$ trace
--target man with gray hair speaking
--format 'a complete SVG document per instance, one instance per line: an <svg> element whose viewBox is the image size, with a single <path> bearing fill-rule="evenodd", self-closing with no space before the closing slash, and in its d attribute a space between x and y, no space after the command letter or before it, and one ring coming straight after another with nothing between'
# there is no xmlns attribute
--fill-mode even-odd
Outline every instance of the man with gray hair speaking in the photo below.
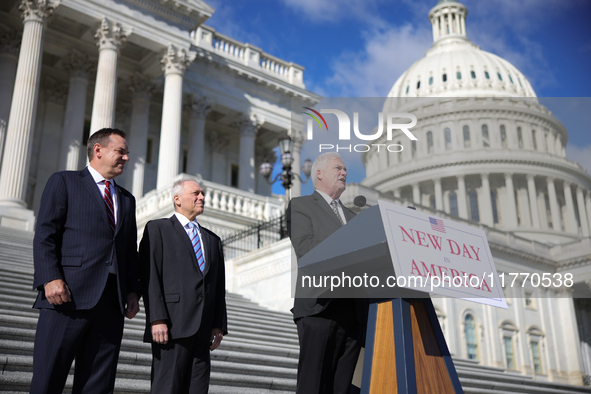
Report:
<svg viewBox="0 0 591 394"><path fill-rule="evenodd" d="M227 331L227 315L225 297L225 272L223 252L220 237L197 223L196 217L204 211L204 191L194 179L185 178L174 183L172 191L175 212L172 217L148 222L140 245L140 269L146 313L146 325L144 341L152 343L152 381L151 392L161 394L207 393L210 379L210 352L218 347Z"/></svg>
<svg viewBox="0 0 591 394"><path fill-rule="evenodd" d="M297 327L300 346L297 381L297 394L349 394L355 368L365 333L365 326L367 318L367 309L365 301L345 298L299 298L297 292L292 311ZM340 203L339 199L346 187L347 171L340 154L334 152L328 152L317 157L312 166L312 177L315 191L312 195L295 198L290 201L287 213L287 222L289 234L298 260L307 253L352 219L356 215Z"/></svg>

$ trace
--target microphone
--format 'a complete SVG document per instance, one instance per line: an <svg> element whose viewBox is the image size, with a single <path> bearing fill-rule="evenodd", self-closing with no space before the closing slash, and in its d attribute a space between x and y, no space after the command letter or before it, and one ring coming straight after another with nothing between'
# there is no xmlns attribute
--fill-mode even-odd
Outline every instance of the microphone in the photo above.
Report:
<svg viewBox="0 0 591 394"><path fill-rule="evenodd" d="M372 205L367 204L366 201L367 201L365 196L361 195L359 195L354 198L354 205L361 208L365 206L372 207Z"/></svg>

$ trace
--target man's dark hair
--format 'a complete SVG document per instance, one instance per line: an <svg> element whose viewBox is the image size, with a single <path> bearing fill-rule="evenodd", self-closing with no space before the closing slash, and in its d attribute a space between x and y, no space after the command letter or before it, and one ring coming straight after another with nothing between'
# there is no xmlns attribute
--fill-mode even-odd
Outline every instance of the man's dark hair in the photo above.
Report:
<svg viewBox="0 0 591 394"><path fill-rule="evenodd" d="M126 133L118 129L114 128L103 128L92 134L89 138L87 144L87 155L90 162L93 157L94 153L93 148L96 143L104 147L108 145L110 136L113 135L117 135L125 139L127 138Z"/></svg>

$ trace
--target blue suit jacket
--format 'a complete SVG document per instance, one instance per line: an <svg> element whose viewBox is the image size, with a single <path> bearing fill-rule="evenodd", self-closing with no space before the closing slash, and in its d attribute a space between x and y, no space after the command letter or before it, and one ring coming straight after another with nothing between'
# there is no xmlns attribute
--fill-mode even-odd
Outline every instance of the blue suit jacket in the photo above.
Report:
<svg viewBox="0 0 591 394"><path fill-rule="evenodd" d="M33 287L39 291L34 307L61 310L87 310L95 306L101 297L108 278L111 260L115 256L118 272L120 306L122 313L127 294L134 292L140 295L140 286L138 278L137 245L137 232L135 212L135 198L127 191L117 185L118 201L117 227L114 235L109 224L106 205L90 172L86 168L80 171L66 171L55 173L50 177L43 192L34 240L34 264L35 270ZM72 301L58 306L51 305L46 299L43 289L44 284L55 279L63 279L70 288Z"/></svg>

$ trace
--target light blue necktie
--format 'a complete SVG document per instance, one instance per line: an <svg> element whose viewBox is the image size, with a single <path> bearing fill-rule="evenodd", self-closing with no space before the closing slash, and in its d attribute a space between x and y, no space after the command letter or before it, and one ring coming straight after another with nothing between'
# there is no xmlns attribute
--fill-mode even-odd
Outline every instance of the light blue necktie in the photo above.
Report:
<svg viewBox="0 0 591 394"><path fill-rule="evenodd" d="M204 268L204 264L205 262L203 254L202 247L198 231L197 230L197 226L194 222L189 222L188 225L191 231L190 232L191 241L196 258L200 269L203 274Z"/></svg>

